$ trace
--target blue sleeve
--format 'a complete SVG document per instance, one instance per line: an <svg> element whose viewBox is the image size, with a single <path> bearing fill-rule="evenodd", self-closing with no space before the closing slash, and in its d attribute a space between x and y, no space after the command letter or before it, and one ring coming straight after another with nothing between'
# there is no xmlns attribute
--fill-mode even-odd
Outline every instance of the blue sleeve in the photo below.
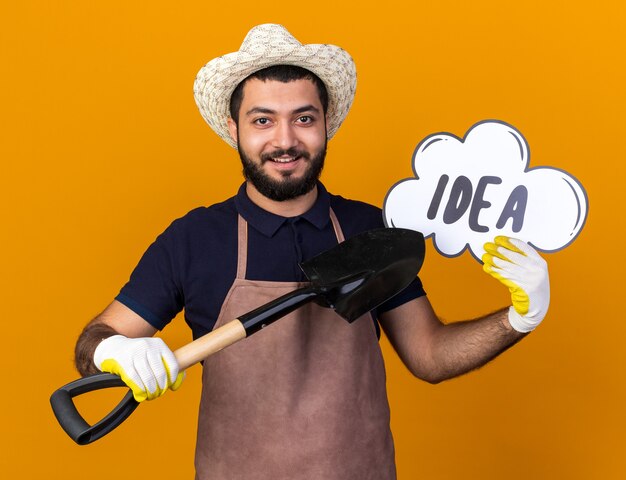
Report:
<svg viewBox="0 0 626 480"><path fill-rule="evenodd" d="M376 310L377 315L391 310L419 297L427 295L423 288L421 280L417 276L414 281L402 291L381 305Z"/></svg>
<svg viewBox="0 0 626 480"><path fill-rule="evenodd" d="M183 297L178 274L179 270L176 259L176 232L173 224L162 234L155 241L147 250L132 273L129 280L121 290L116 299L139 315L154 327L161 331L183 308Z"/></svg>

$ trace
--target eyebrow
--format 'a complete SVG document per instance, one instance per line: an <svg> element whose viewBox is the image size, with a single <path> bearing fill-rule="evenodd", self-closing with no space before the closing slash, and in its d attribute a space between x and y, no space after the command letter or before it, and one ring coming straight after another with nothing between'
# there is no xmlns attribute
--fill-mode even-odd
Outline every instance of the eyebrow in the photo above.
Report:
<svg viewBox="0 0 626 480"><path fill-rule="evenodd" d="M246 112L246 116L260 113L265 114L275 114L276 111L268 108L262 107L255 107ZM291 112L293 114L298 114L306 112L313 112L318 113L321 111L313 105L309 104L298 108Z"/></svg>

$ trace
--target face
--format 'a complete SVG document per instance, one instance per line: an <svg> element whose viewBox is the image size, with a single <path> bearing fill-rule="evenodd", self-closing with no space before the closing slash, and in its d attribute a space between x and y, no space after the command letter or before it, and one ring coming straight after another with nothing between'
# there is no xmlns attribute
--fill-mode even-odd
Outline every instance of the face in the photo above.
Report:
<svg viewBox="0 0 626 480"><path fill-rule="evenodd" d="M263 81L254 78L247 81L244 87L238 125L229 118L229 132L237 143L244 170L244 175L261 194L273 200L280 201L289 200L310 192L315 186L322 169L326 151L326 124L322 106L314 83L307 79L298 80L285 83L271 80Z"/></svg>

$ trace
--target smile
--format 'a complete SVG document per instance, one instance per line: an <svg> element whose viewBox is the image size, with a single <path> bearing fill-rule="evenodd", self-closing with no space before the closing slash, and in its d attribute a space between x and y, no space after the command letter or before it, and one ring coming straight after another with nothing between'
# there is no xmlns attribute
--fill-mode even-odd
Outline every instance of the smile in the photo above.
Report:
<svg viewBox="0 0 626 480"><path fill-rule="evenodd" d="M299 159L300 157L301 156L291 157L292 156L286 157L283 156L279 157L271 158L272 162L284 164L293 162Z"/></svg>

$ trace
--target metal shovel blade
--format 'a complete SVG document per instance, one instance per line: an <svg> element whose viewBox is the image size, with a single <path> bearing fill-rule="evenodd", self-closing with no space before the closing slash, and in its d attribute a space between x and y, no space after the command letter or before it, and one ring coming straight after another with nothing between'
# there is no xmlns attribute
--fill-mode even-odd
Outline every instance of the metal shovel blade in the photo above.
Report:
<svg viewBox="0 0 626 480"><path fill-rule="evenodd" d="M350 323L362 315L383 303L407 287L415 278L423 263L425 251L424 237L421 233L413 230L398 228L382 228L364 232L299 265L313 285L323 292L316 298L316 302L333 309Z"/></svg>

